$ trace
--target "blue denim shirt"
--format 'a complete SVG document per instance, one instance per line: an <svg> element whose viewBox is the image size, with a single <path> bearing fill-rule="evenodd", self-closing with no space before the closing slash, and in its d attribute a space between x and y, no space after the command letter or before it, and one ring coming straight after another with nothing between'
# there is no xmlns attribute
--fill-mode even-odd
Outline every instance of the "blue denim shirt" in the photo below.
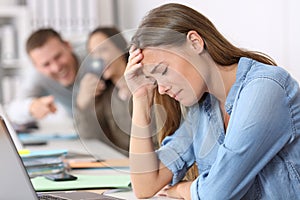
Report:
<svg viewBox="0 0 300 200"><path fill-rule="evenodd" d="M241 58L238 64L236 80L229 93L226 100L225 109L231 117L225 134L224 125L218 101L214 96L208 94L202 102L190 107L186 117L179 128L172 136L168 136L163 142L162 147L157 151L159 158L173 173L172 185L178 182L184 177L189 167L196 161L199 173L198 178L192 183L191 190L192 199L218 200L235 199L247 199L288 200L300 199L300 96L298 83L283 69L279 67L269 66L247 58Z"/></svg>

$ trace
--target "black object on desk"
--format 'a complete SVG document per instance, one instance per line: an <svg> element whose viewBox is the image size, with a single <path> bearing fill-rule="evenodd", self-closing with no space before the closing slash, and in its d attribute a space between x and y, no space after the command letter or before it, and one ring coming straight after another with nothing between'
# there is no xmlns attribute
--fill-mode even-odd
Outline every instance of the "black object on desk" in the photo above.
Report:
<svg viewBox="0 0 300 200"><path fill-rule="evenodd" d="M13 123L13 128L15 129L17 133L29 133L33 131L38 129L39 127L37 123L38 122L27 122L29 123L19 124Z"/></svg>
<svg viewBox="0 0 300 200"><path fill-rule="evenodd" d="M28 140L26 141L22 141L22 144L25 146L33 146L42 145L46 145L47 143L47 141L45 140L31 140L33 141Z"/></svg>
<svg viewBox="0 0 300 200"><path fill-rule="evenodd" d="M45 175L46 178L50 180L57 181L70 181L77 180L77 177L65 172L61 172L63 173L53 174Z"/></svg>

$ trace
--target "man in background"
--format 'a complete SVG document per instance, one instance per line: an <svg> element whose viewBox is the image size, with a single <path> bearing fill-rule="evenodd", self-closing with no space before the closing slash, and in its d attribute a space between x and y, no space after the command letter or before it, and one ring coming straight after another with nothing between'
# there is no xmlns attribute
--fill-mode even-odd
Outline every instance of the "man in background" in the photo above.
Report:
<svg viewBox="0 0 300 200"><path fill-rule="evenodd" d="M54 29L40 29L32 34L28 39L26 45L26 50L35 68L27 68L24 75L24 81L22 84L22 89L20 94L17 94L17 99L12 102L8 107L8 113L12 121L18 124L23 124L28 122L42 119L51 114L57 111L57 101L62 105L70 116L72 116L72 92L73 86L80 63L80 57L74 54L70 43L62 39L62 38Z"/></svg>

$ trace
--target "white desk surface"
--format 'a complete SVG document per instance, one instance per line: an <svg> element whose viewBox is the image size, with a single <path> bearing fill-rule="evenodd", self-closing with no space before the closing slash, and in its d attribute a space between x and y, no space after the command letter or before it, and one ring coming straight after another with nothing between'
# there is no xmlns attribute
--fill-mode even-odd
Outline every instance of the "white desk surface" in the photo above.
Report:
<svg viewBox="0 0 300 200"><path fill-rule="evenodd" d="M115 159L119 159L126 158L126 156L104 143L98 140L88 140L79 138L77 139L53 140L49 140L46 145L26 146L29 150L39 150L62 149L67 149L70 154L85 154L90 155L100 160ZM39 124L40 129L30 134L52 134L54 133L60 135L74 133L76 132L70 119L66 118L64 120L60 119L59 121L53 119L41 121L40 120Z"/></svg>
<svg viewBox="0 0 300 200"><path fill-rule="evenodd" d="M26 146L26 149L33 150L41 150L62 149L67 149L70 155L75 154L89 155L95 157L95 159L101 160L116 159L121 159L126 158L126 156L117 151L100 141L96 140L82 141L79 139L73 139L69 140L58 140L48 141L46 145L28 146Z"/></svg>

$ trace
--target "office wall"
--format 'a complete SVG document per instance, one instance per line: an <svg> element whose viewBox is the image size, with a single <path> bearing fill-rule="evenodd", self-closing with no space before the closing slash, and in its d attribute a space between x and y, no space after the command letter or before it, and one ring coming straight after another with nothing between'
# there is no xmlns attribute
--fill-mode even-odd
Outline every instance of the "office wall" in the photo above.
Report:
<svg viewBox="0 0 300 200"><path fill-rule="evenodd" d="M153 0L149 1L131 0L123 1L119 0L119 7L120 27L124 30L136 28L144 15L151 9L165 3L174 2L185 4L199 11L210 19L214 23L221 33L225 35L231 42L241 47L253 50L261 51L268 54L276 60L278 64L284 67L291 72L296 79L300 81L300 67L298 67L300 60L299 51L300 53L300 25L299 21L300 15L298 9L300 6L300 1L296 0L263 0L265 1L255 0L248 1L232 0L223 1L219 0L167 0Z"/></svg>

